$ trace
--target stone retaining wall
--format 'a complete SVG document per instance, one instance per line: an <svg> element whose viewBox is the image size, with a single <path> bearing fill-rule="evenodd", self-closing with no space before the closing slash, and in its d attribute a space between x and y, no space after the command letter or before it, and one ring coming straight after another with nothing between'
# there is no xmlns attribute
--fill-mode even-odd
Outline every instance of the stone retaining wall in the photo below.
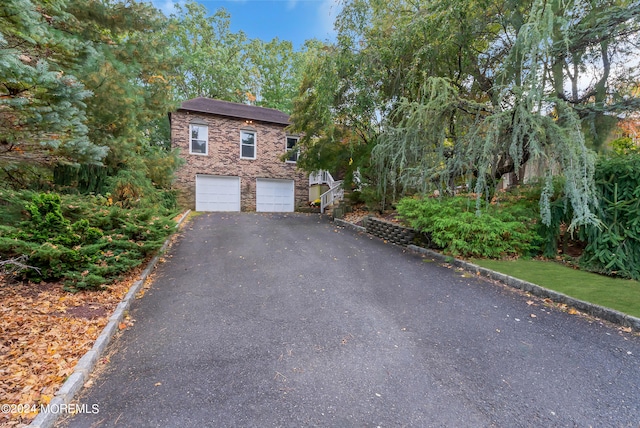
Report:
<svg viewBox="0 0 640 428"><path fill-rule="evenodd" d="M398 245L405 246L412 244L416 233L414 229L408 228L401 225L389 222L373 217L368 217L365 221L366 232L380 238Z"/></svg>

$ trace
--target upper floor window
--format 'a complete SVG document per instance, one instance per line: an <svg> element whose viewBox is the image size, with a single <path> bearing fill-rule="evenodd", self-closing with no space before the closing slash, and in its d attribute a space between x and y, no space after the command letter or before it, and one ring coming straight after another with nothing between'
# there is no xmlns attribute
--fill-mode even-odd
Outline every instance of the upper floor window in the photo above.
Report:
<svg viewBox="0 0 640 428"><path fill-rule="evenodd" d="M298 137L287 136L286 139L286 150L289 154L286 161L287 162L295 163L298 160L299 150L293 150L295 149L299 139Z"/></svg>
<svg viewBox="0 0 640 428"><path fill-rule="evenodd" d="M240 141L240 158L247 159L256 159L256 134L254 131L242 130L241 129L240 134L241 143Z"/></svg>
<svg viewBox="0 0 640 428"><path fill-rule="evenodd" d="M208 155L208 128L206 125L194 124L190 124L190 139L189 154L195 154Z"/></svg>

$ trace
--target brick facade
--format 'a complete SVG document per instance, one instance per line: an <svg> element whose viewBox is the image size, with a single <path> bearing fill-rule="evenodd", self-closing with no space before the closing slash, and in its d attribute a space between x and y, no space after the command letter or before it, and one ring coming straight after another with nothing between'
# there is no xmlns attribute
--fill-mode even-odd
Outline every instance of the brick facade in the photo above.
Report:
<svg viewBox="0 0 640 428"><path fill-rule="evenodd" d="M291 179L295 181L295 208L307 206L309 194L308 176L293 163L285 162L279 159L286 151L286 136L285 125L216 115L182 110L171 113L171 130L172 148L178 148L184 163L176 173L175 188L180 191L180 202L184 207L195 208L195 186L196 174L204 174L222 176L236 176L241 178L241 211L256 211L256 178ZM189 127L190 123L206 124L208 128L208 155L189 154ZM256 159L240 159L240 133L241 129L249 129L254 131L256 136Z"/></svg>

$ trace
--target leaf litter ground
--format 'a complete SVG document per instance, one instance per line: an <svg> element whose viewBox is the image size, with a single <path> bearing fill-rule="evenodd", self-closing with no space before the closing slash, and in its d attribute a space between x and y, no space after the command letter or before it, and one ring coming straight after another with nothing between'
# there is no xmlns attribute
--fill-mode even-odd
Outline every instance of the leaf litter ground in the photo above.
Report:
<svg viewBox="0 0 640 428"><path fill-rule="evenodd" d="M0 276L0 405L15 405L22 410L26 407L31 410L49 402L73 370L80 358L89 351L107 323L109 318L135 281L139 278L142 267L128 274L127 278L113 284L101 291L87 291L74 294L64 291L61 284L10 283L8 278ZM0 427L19 427L27 425L38 413L30 411L0 413Z"/></svg>
<svg viewBox="0 0 640 428"><path fill-rule="evenodd" d="M37 416L39 406L48 404L67 378L72 374L77 363L93 346L109 319L132 285L137 282L148 261L129 271L125 277L107 286L102 291L82 291L74 294L64 290L61 283L13 283L10 277L0 274L0 406L8 405L20 410L28 409L37 411L5 412L0 412L0 427L25 427ZM151 285L153 274L148 277L136 297L140 298ZM127 316L119 326L120 331L130 327L134 321ZM178 232L170 237L170 246L180 237ZM178 218L184 218L184 212L175 217L181 228L187 222L179 222ZM158 260L162 262L166 259L162 257Z"/></svg>

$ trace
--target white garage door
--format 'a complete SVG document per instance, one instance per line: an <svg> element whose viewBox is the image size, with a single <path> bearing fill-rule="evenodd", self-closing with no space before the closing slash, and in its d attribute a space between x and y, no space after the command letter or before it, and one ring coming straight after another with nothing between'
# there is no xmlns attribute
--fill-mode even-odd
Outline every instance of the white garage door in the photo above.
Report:
<svg viewBox="0 0 640 428"><path fill-rule="evenodd" d="M232 177L201 175L196 175L196 211L240 211L240 177Z"/></svg>
<svg viewBox="0 0 640 428"><path fill-rule="evenodd" d="M256 182L256 211L261 212L294 212L294 180L262 179L258 178Z"/></svg>

